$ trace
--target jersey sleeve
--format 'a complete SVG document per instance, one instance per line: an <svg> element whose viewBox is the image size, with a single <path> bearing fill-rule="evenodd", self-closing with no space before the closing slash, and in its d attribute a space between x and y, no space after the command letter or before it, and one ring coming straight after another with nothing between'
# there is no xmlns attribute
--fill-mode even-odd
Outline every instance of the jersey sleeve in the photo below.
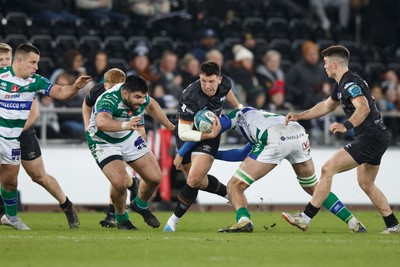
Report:
<svg viewBox="0 0 400 267"><path fill-rule="evenodd" d="M114 110L118 107L115 106L117 105L116 102L112 101L110 98L102 97L97 102L95 106L95 113L97 114L101 112L106 112L112 115L113 115Z"/></svg>
<svg viewBox="0 0 400 267"><path fill-rule="evenodd" d="M105 90L103 86L97 86L95 85L89 92L86 96L85 98L85 102L87 106L92 107L95 105L96 101L101 94L105 92Z"/></svg>
<svg viewBox="0 0 400 267"><path fill-rule="evenodd" d="M364 94L363 93L361 86L355 82L352 81L345 84L344 87L343 94L344 92L344 98L349 99L347 98L351 99Z"/></svg>
<svg viewBox="0 0 400 267"><path fill-rule="evenodd" d="M39 93L41 93L47 96L49 96L51 90L54 84L52 83L46 78L36 74L32 77L35 79L35 82L33 83L35 87L35 90Z"/></svg>

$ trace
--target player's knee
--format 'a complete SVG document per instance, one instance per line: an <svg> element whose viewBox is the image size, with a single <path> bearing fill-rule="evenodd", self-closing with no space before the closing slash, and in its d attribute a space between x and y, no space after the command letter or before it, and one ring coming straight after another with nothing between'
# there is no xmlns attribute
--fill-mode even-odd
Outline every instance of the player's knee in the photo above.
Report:
<svg viewBox="0 0 400 267"><path fill-rule="evenodd" d="M232 178L228 183L227 185L227 189L228 193L234 191L244 191L249 185L240 180L236 178Z"/></svg>
<svg viewBox="0 0 400 267"><path fill-rule="evenodd" d="M335 173L334 169L331 163L329 162L328 162L324 164L321 169L321 175L320 179L323 179L327 177L332 177Z"/></svg>
<svg viewBox="0 0 400 267"><path fill-rule="evenodd" d="M374 187L374 183L369 181L366 181L362 179L358 179L358 183L360 187L363 191L367 193Z"/></svg>
<svg viewBox="0 0 400 267"><path fill-rule="evenodd" d="M127 187L128 187L128 183L127 183L126 179L116 179L111 182L113 188L117 191L122 192L126 191Z"/></svg>

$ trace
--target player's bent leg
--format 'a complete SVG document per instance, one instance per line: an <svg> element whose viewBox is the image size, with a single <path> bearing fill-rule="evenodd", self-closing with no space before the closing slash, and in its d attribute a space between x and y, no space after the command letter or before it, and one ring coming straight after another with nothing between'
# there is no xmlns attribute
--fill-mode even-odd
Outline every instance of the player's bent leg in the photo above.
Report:
<svg viewBox="0 0 400 267"><path fill-rule="evenodd" d="M380 233L384 233L382 234L400 233L399 224L398 220L391 209L386 197L380 189L375 185L375 181L377 174L379 170L379 165L373 165L365 163L357 167L357 178L360 186L367 195L378 210L382 216L386 226L385 230Z"/></svg>
<svg viewBox="0 0 400 267"><path fill-rule="evenodd" d="M31 178L34 182L40 185L44 188L58 201L61 208L64 212L66 216L69 226L72 229L79 228L80 222L75 208L72 203L64 193L56 179L52 176L48 174L45 170L42 157L40 156L32 160L22 160L21 163L27 173Z"/></svg>
<svg viewBox="0 0 400 267"><path fill-rule="evenodd" d="M187 211L190 207L195 201L197 197L200 186L204 183L204 178L205 180L213 162L213 158L207 154L197 154L192 156L192 160L191 165L186 183L179 193L178 198L178 202L175 209L173 214L168 220L164 228L163 232L174 232L180 219Z"/></svg>
<svg viewBox="0 0 400 267"><path fill-rule="evenodd" d="M161 180L161 171L152 152L150 152L145 155L137 160L128 164L141 176L142 180L139 185L139 190L138 194L135 198L130 204L130 208L141 215L146 223L150 226L157 229L160 225L160 223L156 216L150 211L149 206L149 201L152 196L155 192L158 187Z"/></svg>
<svg viewBox="0 0 400 267"><path fill-rule="evenodd" d="M19 165L2 164L0 170L0 178L1 180L0 193L2 196L4 203L4 208L5 214L1 218L1 224L6 225L13 227L18 230L30 230L28 226L25 225L17 215L17 198L18 194L17 189L17 177L19 169Z"/></svg>
<svg viewBox="0 0 400 267"><path fill-rule="evenodd" d="M21 163L27 174L31 177L32 181L40 185L46 189L60 204L64 203L66 196L55 178L46 173L42 157L41 156L37 158L32 160L22 160Z"/></svg>
<svg viewBox="0 0 400 267"><path fill-rule="evenodd" d="M116 210L116 214L123 215L125 212L125 204L127 193L127 185L128 175L121 160L112 160L105 165L102 169L103 173L104 173L111 183L112 187L110 193L112 201Z"/></svg>
<svg viewBox="0 0 400 267"><path fill-rule="evenodd" d="M245 189L249 187L252 183L256 181L268 173L274 168L276 167L276 164L265 163L259 162L255 160L250 158L246 158L244 162L238 168L233 176L228 183L227 188L230 201L232 205L236 212L236 223L232 225L218 230L218 232L253 232L253 225L250 214L247 208L247 200L244 194Z"/></svg>

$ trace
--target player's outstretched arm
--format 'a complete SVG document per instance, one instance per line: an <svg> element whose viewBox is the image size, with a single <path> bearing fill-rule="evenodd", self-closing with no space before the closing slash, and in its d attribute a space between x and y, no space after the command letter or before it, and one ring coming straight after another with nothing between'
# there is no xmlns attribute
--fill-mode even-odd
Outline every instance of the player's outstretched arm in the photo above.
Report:
<svg viewBox="0 0 400 267"><path fill-rule="evenodd" d="M313 107L309 109L297 114L290 112L286 115L285 119L286 125L289 121L310 120L308 119L318 118L327 114L333 111L338 107L339 103L339 101L335 101L330 97L327 99L317 104Z"/></svg>
<svg viewBox="0 0 400 267"><path fill-rule="evenodd" d="M146 111L149 115L155 119L161 124L167 128L168 130L173 131L175 127L169 120L166 116L162 110L160 106L154 98L150 97L150 102L148 106L146 107Z"/></svg>
<svg viewBox="0 0 400 267"><path fill-rule="evenodd" d="M51 89L49 95L54 98L57 99L63 100L68 99L76 95L80 89L84 88L92 79L90 76L84 75L85 76L81 76L73 83L75 84L64 86L56 85L55 83Z"/></svg>
<svg viewBox="0 0 400 267"><path fill-rule="evenodd" d="M215 158L220 160L232 162L238 161L242 161L247 157L250 152L252 148L253 144L249 142L250 143L247 143L245 147L238 149L222 150L218 150L217 154L216 154Z"/></svg>

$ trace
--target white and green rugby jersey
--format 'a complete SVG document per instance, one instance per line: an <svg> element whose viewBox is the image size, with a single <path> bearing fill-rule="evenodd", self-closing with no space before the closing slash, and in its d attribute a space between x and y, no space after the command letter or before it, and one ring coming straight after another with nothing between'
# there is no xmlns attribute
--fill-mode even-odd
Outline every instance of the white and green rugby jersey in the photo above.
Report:
<svg viewBox="0 0 400 267"><path fill-rule="evenodd" d="M122 142L128 138L132 135L133 131L129 130L125 130L114 132L101 131L97 129L96 115L100 112L106 112L112 115L112 119L123 122L128 121L135 117L143 115L145 109L150 103L150 97L146 94L144 103L140 106L138 110L134 112L123 102L121 88L123 84L121 83L116 85L99 96L92 110L89 127L87 133L87 137L89 142L101 143L113 143L113 144Z"/></svg>
<svg viewBox="0 0 400 267"><path fill-rule="evenodd" d="M49 95L51 89L54 84L47 79L39 75L35 74L26 79L15 77L15 74L11 66L0 68L0 137L10 140L19 138L30 112L32 102L36 93L41 93L45 95Z"/></svg>
<svg viewBox="0 0 400 267"><path fill-rule="evenodd" d="M229 113L228 116L231 121L231 128L240 131L245 138L250 142L254 144L258 142L267 142L268 136L268 129L276 125L285 125L285 116L257 109L250 107L246 107L240 110L235 110ZM299 124L296 122L288 122L291 124Z"/></svg>

